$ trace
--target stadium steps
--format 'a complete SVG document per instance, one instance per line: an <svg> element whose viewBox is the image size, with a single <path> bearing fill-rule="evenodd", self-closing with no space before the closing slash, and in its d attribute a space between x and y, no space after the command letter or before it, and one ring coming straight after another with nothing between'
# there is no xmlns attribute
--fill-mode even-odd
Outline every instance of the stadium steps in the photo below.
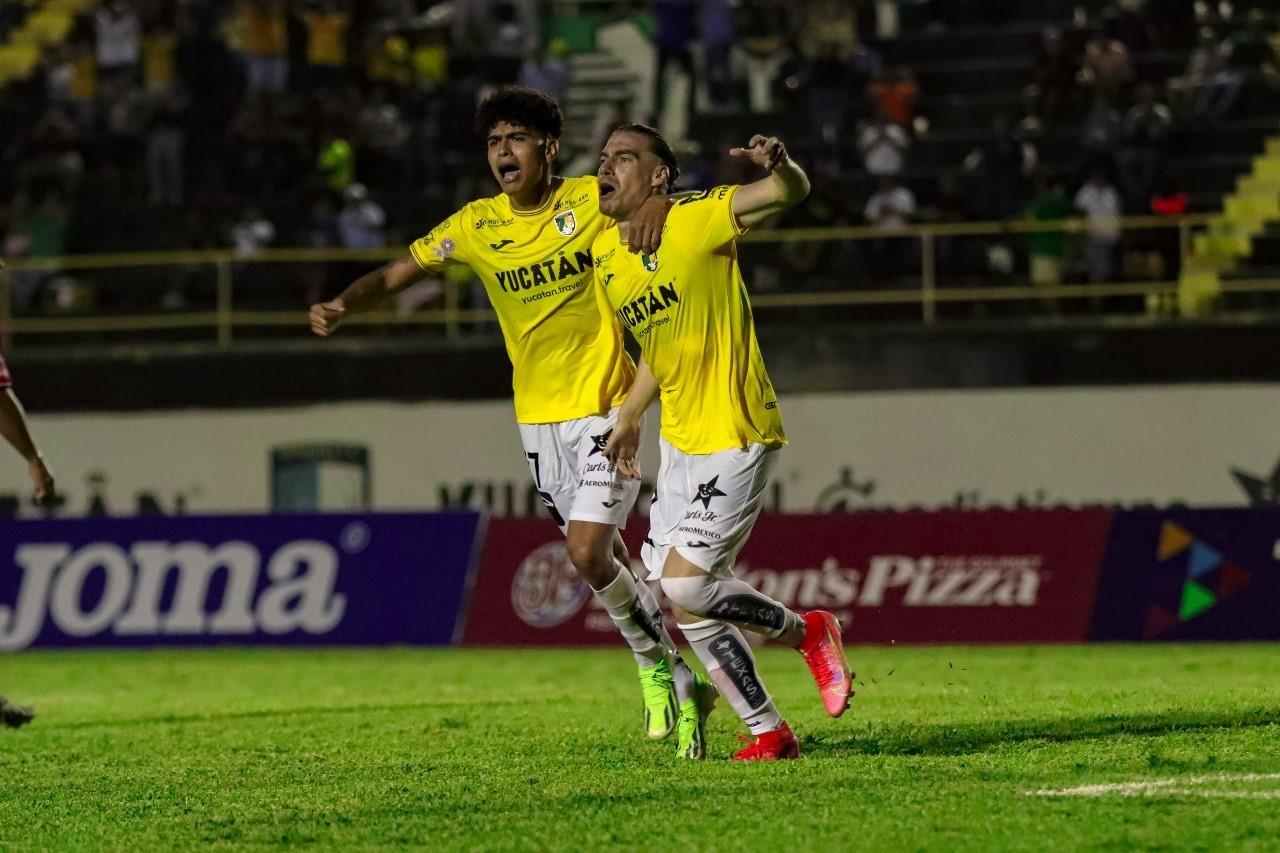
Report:
<svg viewBox="0 0 1280 853"><path fill-rule="evenodd" d="M600 111L616 101L635 98L638 82L636 76L629 71L624 63L609 53L601 52L575 54L570 57L571 68L570 81L562 101L565 122L564 137L572 147L582 147L595 143L590 137Z"/></svg>
<svg viewBox="0 0 1280 853"><path fill-rule="evenodd" d="M1149 302L1149 309L1156 313L1169 313L1175 308L1182 316L1198 316L1213 310L1221 300L1223 279L1242 268L1242 262L1256 254L1259 237L1268 248L1271 244L1267 237L1271 226L1280 222L1280 133L1267 139L1264 153L1254 158L1251 170L1239 178L1235 191L1224 197L1221 213L1213 218L1205 232L1194 235L1191 254L1184 268L1176 297L1176 305L1157 299Z"/></svg>

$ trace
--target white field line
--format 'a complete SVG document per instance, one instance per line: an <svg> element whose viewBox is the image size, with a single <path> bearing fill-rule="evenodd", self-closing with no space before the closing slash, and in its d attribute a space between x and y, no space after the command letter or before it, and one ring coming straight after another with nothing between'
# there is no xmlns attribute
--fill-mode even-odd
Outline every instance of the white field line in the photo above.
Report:
<svg viewBox="0 0 1280 853"><path fill-rule="evenodd" d="M1221 774L1116 783L1093 784L1069 788L1023 791L1023 795L1051 797L1148 796L1194 796L1267 799L1280 798L1280 791L1224 791L1186 786L1204 785L1216 782L1225 783L1236 783L1280 780L1280 773Z"/></svg>

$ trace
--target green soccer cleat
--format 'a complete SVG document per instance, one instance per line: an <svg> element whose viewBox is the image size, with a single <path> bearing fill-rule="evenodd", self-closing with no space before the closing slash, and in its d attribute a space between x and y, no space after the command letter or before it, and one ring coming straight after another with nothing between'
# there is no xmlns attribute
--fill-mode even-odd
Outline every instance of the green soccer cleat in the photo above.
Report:
<svg viewBox="0 0 1280 853"><path fill-rule="evenodd" d="M674 688L674 680L668 663L665 659L647 667L641 667L639 671L644 703L644 726L646 736L653 740L661 740L669 736L675 727L678 714L678 708Z"/></svg>
<svg viewBox="0 0 1280 853"><path fill-rule="evenodd" d="M704 760L706 756L706 744L705 727L706 721L713 709L718 695L716 689L706 677L695 674L694 697L681 704L678 731L677 757L695 760Z"/></svg>

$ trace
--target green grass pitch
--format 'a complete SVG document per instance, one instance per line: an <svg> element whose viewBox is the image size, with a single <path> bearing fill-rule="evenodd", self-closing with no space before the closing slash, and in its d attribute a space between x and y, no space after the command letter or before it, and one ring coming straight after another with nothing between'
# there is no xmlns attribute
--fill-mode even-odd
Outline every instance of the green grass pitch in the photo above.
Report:
<svg viewBox="0 0 1280 853"><path fill-rule="evenodd" d="M1164 646L851 648L861 684L851 711L839 721L826 718L800 659L784 649L762 651L760 671L803 742L805 757L791 763L747 766L727 761L741 727L722 702L709 727L714 760L699 765L675 760L673 741L651 743L641 736L638 686L625 651L281 650L42 652L0 657L0 693L37 705L38 719L24 730L0 731L0 850L177 849L303 845L324 848L733 850L1276 849L1280 844L1280 648L1273 646ZM1037 791L1143 782L1052 797Z"/></svg>

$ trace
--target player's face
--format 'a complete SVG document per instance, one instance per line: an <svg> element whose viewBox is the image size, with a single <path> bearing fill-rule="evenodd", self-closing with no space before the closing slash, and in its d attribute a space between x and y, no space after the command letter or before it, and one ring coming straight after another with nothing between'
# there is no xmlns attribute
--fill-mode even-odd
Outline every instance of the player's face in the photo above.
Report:
<svg viewBox="0 0 1280 853"><path fill-rule="evenodd" d="M503 192L511 196L521 196L528 191L539 187L548 173L558 151L558 141L547 138L526 127L500 122L490 129L486 140L488 163Z"/></svg>
<svg viewBox="0 0 1280 853"><path fill-rule="evenodd" d="M599 204L601 212L612 219L625 219L636 210L653 194L662 192L666 177L666 168L658 157L651 151L648 137L631 131L618 131L611 136L602 152L598 170Z"/></svg>

